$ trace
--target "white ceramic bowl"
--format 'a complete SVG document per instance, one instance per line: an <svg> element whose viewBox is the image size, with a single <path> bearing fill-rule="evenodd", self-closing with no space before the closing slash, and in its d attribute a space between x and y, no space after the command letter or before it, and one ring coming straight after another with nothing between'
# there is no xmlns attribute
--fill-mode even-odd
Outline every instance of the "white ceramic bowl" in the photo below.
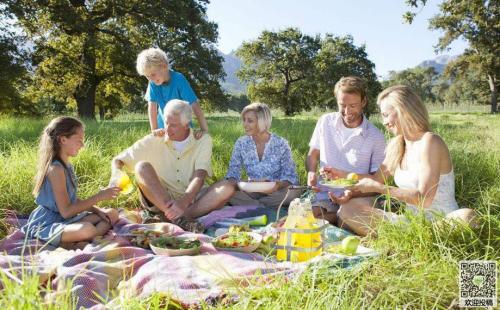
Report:
<svg viewBox="0 0 500 310"><path fill-rule="evenodd" d="M254 251L258 248L262 241L262 237L259 233L248 232L252 237L253 238L253 242L249 245L244 247L217 247L214 245L215 249L219 250L220 251L230 251L241 252L250 253Z"/></svg>
<svg viewBox="0 0 500 310"><path fill-rule="evenodd" d="M173 249L157 247L153 245L154 241L154 240L150 243L150 247L153 252L158 255L173 256L181 256L192 255L196 255L200 254L201 243L199 247L184 249Z"/></svg>
<svg viewBox="0 0 500 310"><path fill-rule="evenodd" d="M264 192L269 190L273 188L276 184L276 182L238 182L238 186L240 190L247 192Z"/></svg>

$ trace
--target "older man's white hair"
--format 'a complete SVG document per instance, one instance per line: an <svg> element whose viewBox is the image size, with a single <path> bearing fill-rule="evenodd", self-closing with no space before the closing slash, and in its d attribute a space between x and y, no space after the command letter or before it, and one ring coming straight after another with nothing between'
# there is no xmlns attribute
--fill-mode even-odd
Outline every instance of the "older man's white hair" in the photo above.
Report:
<svg viewBox="0 0 500 310"><path fill-rule="evenodd" d="M136 64L136 68L138 73L143 76L147 75L150 71L160 67L164 64L168 64L168 58L166 53L162 50L158 48L150 48L140 52L137 58Z"/></svg>
<svg viewBox="0 0 500 310"><path fill-rule="evenodd" d="M164 109L164 118L166 122L168 116L171 115L178 115L180 118L182 124L185 125L189 124L192 119L192 109L188 102L178 99L175 99L168 101Z"/></svg>

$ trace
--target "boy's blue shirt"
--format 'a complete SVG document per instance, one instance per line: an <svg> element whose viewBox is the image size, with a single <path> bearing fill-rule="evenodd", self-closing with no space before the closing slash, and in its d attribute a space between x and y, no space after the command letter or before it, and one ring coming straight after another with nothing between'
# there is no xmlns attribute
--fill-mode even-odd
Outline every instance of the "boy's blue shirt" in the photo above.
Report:
<svg viewBox="0 0 500 310"><path fill-rule="evenodd" d="M180 99L186 101L191 105L198 100L198 99L186 78L180 73L170 69L170 81L159 86L150 81L144 98L149 102L156 102L158 109L158 114L157 118L158 122L158 128L164 128L164 121L163 110L168 101L175 99Z"/></svg>

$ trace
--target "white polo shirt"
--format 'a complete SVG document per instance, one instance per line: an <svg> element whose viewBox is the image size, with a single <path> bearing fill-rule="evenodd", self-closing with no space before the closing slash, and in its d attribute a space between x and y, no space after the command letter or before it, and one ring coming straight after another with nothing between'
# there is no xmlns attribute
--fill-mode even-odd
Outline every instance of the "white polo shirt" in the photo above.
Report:
<svg viewBox="0 0 500 310"><path fill-rule="evenodd" d="M349 172L354 172L360 174L367 174L377 171L385 156L385 148L386 144L384 134L363 116L363 120L360 126L356 128L354 132L350 134L347 140L343 141L342 132L345 127L340 112L335 112L322 115L318 121L309 144L310 148L316 149L320 151L320 167L327 166ZM322 199L325 195L319 195L317 199Z"/></svg>

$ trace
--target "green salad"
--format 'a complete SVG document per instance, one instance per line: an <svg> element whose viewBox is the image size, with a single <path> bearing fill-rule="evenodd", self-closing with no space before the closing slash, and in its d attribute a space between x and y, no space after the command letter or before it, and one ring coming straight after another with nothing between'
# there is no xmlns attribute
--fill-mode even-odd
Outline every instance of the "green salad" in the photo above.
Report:
<svg viewBox="0 0 500 310"><path fill-rule="evenodd" d="M201 242L199 240L195 239L184 239L168 236L164 236L153 240L151 243L153 246L161 248L176 249L186 249L197 248L201 246Z"/></svg>
<svg viewBox="0 0 500 310"><path fill-rule="evenodd" d="M235 232L233 233L229 233L218 237L213 243L214 247L225 248L231 248L244 247L248 246L253 243L254 239L249 233L245 232Z"/></svg>

